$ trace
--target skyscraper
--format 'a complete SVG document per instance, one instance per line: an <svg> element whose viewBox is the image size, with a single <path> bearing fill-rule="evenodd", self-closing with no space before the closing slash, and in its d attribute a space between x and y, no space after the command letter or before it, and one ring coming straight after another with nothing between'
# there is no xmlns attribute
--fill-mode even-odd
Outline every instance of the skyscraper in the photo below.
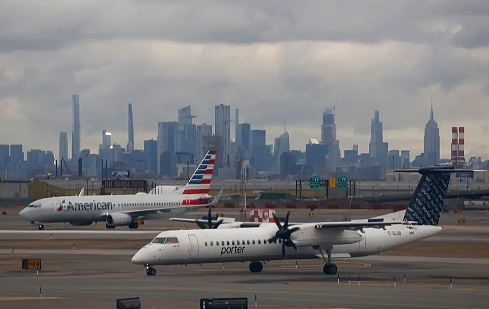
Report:
<svg viewBox="0 0 489 309"><path fill-rule="evenodd" d="M72 160L76 162L77 162L80 155L80 147L81 143L80 134L80 112L79 95L77 94L73 94L72 98L73 104L73 114L72 147Z"/></svg>
<svg viewBox="0 0 489 309"><path fill-rule="evenodd" d="M163 153L168 151L170 155L174 155L177 150L178 129L179 125L178 122L159 122L158 125L157 148L157 156L158 176L161 172L161 157Z"/></svg>
<svg viewBox="0 0 489 309"><path fill-rule="evenodd" d="M327 108L323 113L323 118L321 128L321 142L326 145L333 145L336 141L336 131L335 116L335 112L334 108Z"/></svg>
<svg viewBox="0 0 489 309"><path fill-rule="evenodd" d="M215 135L222 137L223 141L223 152L224 166L229 167L230 153L230 106L221 104L216 106L215 107Z"/></svg>
<svg viewBox="0 0 489 309"><path fill-rule="evenodd" d="M275 137L274 150L274 157L272 167L272 171L270 171L274 174L280 174L280 157L282 153L289 152L290 150L289 136L288 132L284 132L283 134L276 138Z"/></svg>
<svg viewBox="0 0 489 309"><path fill-rule="evenodd" d="M198 125L196 129L196 158L199 160L205 155L204 150L204 137L207 136L212 136L212 125L209 125L205 123L204 124Z"/></svg>
<svg viewBox="0 0 489 309"><path fill-rule="evenodd" d="M439 163L440 157L440 138L438 125L434 119L433 107L431 104L430 118L425 127L424 142L424 158L427 166L435 165Z"/></svg>
<svg viewBox="0 0 489 309"><path fill-rule="evenodd" d="M384 174L389 165L388 154L388 143L384 143L383 138L383 129L382 122L380 122L380 116L379 111L375 110L374 113L374 117L371 121L371 136L369 146L369 150L370 158L374 159L380 166L384 167Z"/></svg>
<svg viewBox="0 0 489 309"><path fill-rule="evenodd" d="M145 140L144 143L144 153L145 159L148 165L148 170L152 172L156 175L157 175L157 153L158 155L157 148L157 141L153 139L149 140Z"/></svg>
<svg viewBox="0 0 489 309"><path fill-rule="evenodd" d="M59 144L59 154L58 161L60 162L61 159L68 160L68 137L67 132L62 132L60 133Z"/></svg>
<svg viewBox="0 0 489 309"><path fill-rule="evenodd" d="M187 152L195 156L196 154L196 127L191 120L196 117L192 115L190 106L187 106L178 110L178 129L177 150L175 151L182 152Z"/></svg>
<svg viewBox="0 0 489 309"><path fill-rule="evenodd" d="M127 152L132 152L134 149L134 136L133 117L132 104L128 104L128 137Z"/></svg>

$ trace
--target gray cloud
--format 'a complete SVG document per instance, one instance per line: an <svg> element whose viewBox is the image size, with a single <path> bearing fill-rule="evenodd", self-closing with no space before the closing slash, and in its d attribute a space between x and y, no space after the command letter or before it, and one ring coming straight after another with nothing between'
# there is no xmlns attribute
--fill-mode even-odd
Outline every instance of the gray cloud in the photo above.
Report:
<svg viewBox="0 0 489 309"><path fill-rule="evenodd" d="M344 148L357 141L366 150L373 109L380 109L385 131L423 128L428 118L430 99L435 102L435 116L443 133L448 135L451 124L486 122L489 105L486 101L489 85L489 50L486 30L489 25L489 10L485 1L374 1L366 3L361 1L204 1L107 1L102 4L94 0L61 2L53 0L41 2L2 1L0 5L0 73L0 106L5 112L0 115L0 121L10 130L0 130L0 140L11 143L22 142L30 148L46 145L56 150L59 131L71 131L71 93L80 93L83 132L82 146L96 149L103 128L114 131L114 141L126 145L126 103L133 103L138 147L142 146L142 138L156 137L157 121L175 121L178 108L191 104L197 123L213 123L214 105L222 103L245 109L245 120L269 131L268 141L282 132L284 119L289 126L293 146L301 149L309 137L318 137L322 110L333 105L338 94L337 111L338 134ZM401 137L389 141L397 147L420 149L422 137ZM482 134L481 124L472 134Z"/></svg>

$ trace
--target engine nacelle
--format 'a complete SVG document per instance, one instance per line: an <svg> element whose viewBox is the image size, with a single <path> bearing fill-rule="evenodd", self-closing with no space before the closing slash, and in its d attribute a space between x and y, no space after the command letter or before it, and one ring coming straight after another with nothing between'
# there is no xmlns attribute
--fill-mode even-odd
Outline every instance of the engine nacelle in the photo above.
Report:
<svg viewBox="0 0 489 309"><path fill-rule="evenodd" d="M133 218L129 215L121 213L115 213L111 214L106 215L106 221L107 225L112 226L119 226L128 225L133 222Z"/></svg>

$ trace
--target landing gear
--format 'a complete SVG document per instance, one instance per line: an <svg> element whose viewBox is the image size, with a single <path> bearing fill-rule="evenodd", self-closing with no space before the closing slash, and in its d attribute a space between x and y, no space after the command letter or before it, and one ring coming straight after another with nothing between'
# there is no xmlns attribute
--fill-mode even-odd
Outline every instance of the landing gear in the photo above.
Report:
<svg viewBox="0 0 489 309"><path fill-rule="evenodd" d="M44 230L44 228L45 228L43 224L40 224L38 228L40 230Z"/></svg>
<svg viewBox="0 0 489 309"><path fill-rule="evenodd" d="M326 252L328 257L326 259L321 249L320 252L322 256L326 263L323 268L323 272L327 275L333 275L337 274L337 265L333 263L331 263L331 249L327 249Z"/></svg>
<svg viewBox="0 0 489 309"><path fill-rule="evenodd" d="M109 229L114 229L115 227L116 226L106 224L106 228Z"/></svg>
<svg viewBox="0 0 489 309"><path fill-rule="evenodd" d="M148 276L152 276L156 275L156 269L153 267L149 265L146 265L146 273Z"/></svg>
<svg viewBox="0 0 489 309"><path fill-rule="evenodd" d="M337 274L337 268L336 264L332 263L328 263L330 264L325 264L323 268L323 272L327 275L333 275Z"/></svg>
<svg viewBox="0 0 489 309"><path fill-rule="evenodd" d="M138 222L134 221L135 222L132 222L128 225L130 229L137 229L138 227Z"/></svg>
<svg viewBox="0 0 489 309"><path fill-rule="evenodd" d="M253 272L261 272L263 269L263 264L260 262L251 262L249 266L250 271Z"/></svg>

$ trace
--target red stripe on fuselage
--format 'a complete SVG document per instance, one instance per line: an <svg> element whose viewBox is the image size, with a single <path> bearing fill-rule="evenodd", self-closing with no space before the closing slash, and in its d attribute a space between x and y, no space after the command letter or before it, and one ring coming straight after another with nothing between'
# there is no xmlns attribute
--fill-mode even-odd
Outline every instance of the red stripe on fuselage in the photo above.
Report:
<svg viewBox="0 0 489 309"><path fill-rule="evenodd" d="M205 169L205 174L212 174L213 173L213 169L207 169L206 171Z"/></svg>
<svg viewBox="0 0 489 309"><path fill-rule="evenodd" d="M215 159L210 159L208 164L215 164Z"/></svg>
<svg viewBox="0 0 489 309"><path fill-rule="evenodd" d="M209 193L209 189L188 189L184 190L183 194L207 194Z"/></svg>
<svg viewBox="0 0 489 309"><path fill-rule="evenodd" d="M194 199L190 200L183 200L182 205L186 206L189 205L204 205L208 202L206 200Z"/></svg>
<svg viewBox="0 0 489 309"><path fill-rule="evenodd" d="M201 184L210 184L211 183L211 179L202 179L201 182Z"/></svg>

